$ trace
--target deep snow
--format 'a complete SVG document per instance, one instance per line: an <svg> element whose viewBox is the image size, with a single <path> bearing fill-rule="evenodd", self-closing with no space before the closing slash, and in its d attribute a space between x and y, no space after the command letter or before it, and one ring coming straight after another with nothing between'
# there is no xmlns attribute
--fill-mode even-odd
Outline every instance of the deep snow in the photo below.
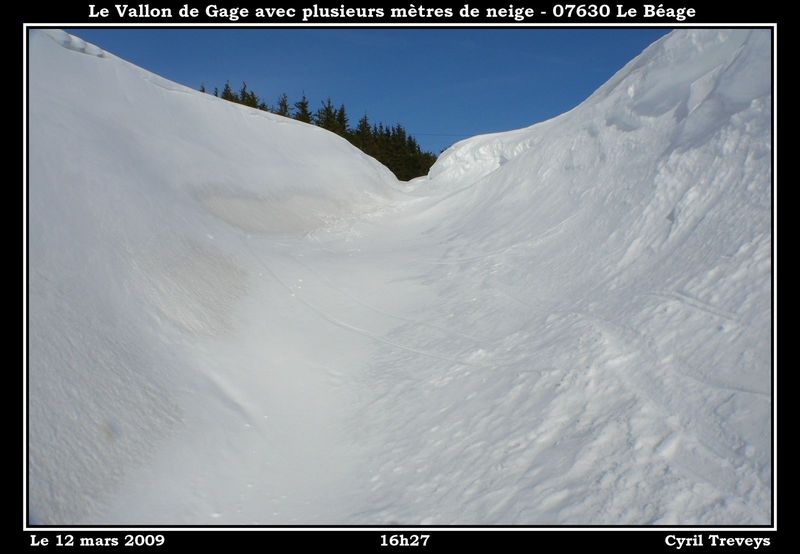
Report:
<svg viewBox="0 0 800 554"><path fill-rule="evenodd" d="M228 103L164 80L60 31L31 31L29 43L29 510L32 524L767 524L771 514L771 79L769 30L679 30L656 42L577 108L555 119L521 130L467 139L444 152L428 177L401 184L380 164L320 128Z"/></svg>

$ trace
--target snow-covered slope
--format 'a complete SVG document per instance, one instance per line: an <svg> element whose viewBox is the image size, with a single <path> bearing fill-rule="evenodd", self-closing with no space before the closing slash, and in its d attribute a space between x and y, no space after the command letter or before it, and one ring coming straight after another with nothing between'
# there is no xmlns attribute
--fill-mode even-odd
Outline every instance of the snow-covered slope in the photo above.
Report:
<svg viewBox="0 0 800 554"><path fill-rule="evenodd" d="M61 32L33 32L30 41L29 318L30 512L35 523L754 524L770 520L770 274L771 266L770 35L758 30L686 30L672 33L643 52L574 111L526 129L465 140L444 153L427 178L402 187L381 165L321 129L233 105L165 81Z"/></svg>

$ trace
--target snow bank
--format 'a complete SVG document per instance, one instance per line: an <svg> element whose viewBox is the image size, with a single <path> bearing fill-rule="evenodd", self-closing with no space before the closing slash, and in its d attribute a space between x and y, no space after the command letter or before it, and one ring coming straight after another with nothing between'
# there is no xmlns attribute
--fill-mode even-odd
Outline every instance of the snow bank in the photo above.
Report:
<svg viewBox="0 0 800 554"><path fill-rule="evenodd" d="M130 471L155 461L155 452L190 428L214 437L213 425L191 420L201 408L225 421L242 416L236 386L238 375L214 349L227 342L241 346L242 311L259 300L265 272L250 250L278 249L284 238L301 237L321 226L377 209L392 196L396 180L385 167L351 147L346 141L316 127L252 109L246 109L159 78L61 31L30 32L30 198L30 303L30 499L33 522L76 523L100 516ZM234 431L219 430L220 443L197 448L219 450ZM192 511L180 515L191 521Z"/></svg>
<svg viewBox="0 0 800 554"><path fill-rule="evenodd" d="M464 140L444 153L426 178L400 188L387 170L330 132L231 104L163 80L62 32L32 32L30 39L30 403L30 511L35 523L761 524L770 522L771 120L769 31L684 29L655 42L575 110L530 128Z"/></svg>
<svg viewBox="0 0 800 554"><path fill-rule="evenodd" d="M429 278L441 292L434 316L478 340L455 345L451 353L461 362L447 367L409 364L384 387L403 414L383 406L397 446L384 455L374 503L386 502L385 517L407 522L425 512L427 522L650 523L768 523L770 510L770 384L771 158L770 37L768 31L675 31L647 49L581 105L560 117L522 130L464 140L444 153L417 190L435 190L427 231L448 247L431 266ZM442 349L436 340L419 338L429 348ZM442 470L430 478L433 458ZM394 471L406 476L403 487Z"/></svg>

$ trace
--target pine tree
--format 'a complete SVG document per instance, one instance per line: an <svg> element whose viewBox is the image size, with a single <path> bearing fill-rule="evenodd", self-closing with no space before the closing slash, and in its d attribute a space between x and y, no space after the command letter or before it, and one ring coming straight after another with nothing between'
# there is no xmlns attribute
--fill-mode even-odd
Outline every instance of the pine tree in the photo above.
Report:
<svg viewBox="0 0 800 554"><path fill-rule="evenodd" d="M290 110L288 98L286 94L282 93L279 97L276 105L274 111L278 115L286 117L290 117Z"/></svg>
<svg viewBox="0 0 800 554"><path fill-rule="evenodd" d="M221 94L221 98L226 100L235 102L237 99L236 95L233 93L229 82L226 81L226 83Z"/></svg>
<svg viewBox="0 0 800 554"><path fill-rule="evenodd" d="M309 110L309 102L304 93L301 100L294 104L295 110L294 119L303 122L308 123L312 123L312 116Z"/></svg>
<svg viewBox="0 0 800 554"><path fill-rule="evenodd" d="M351 141L354 145L366 153L371 155L372 141L372 132L367 114L364 114L358 123L356 128L352 134Z"/></svg>
<svg viewBox="0 0 800 554"><path fill-rule="evenodd" d="M349 135L350 131L348 126L349 124L348 118L346 112L345 106L342 103L337 110L335 116L336 125L335 126L335 132L341 136L346 137Z"/></svg>
<svg viewBox="0 0 800 554"><path fill-rule="evenodd" d="M239 103L250 107L257 108L259 103L259 100L254 91L248 90L246 82L243 81L237 99L233 100Z"/></svg>
<svg viewBox="0 0 800 554"><path fill-rule="evenodd" d="M336 131L336 111L330 98L329 97L315 113L313 119L314 124L327 130L334 132Z"/></svg>

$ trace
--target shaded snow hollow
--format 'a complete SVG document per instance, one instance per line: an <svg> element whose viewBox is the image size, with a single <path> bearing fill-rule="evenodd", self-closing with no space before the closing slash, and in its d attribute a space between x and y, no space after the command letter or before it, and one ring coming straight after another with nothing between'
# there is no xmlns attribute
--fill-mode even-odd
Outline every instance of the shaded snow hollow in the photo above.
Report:
<svg viewBox="0 0 800 554"><path fill-rule="evenodd" d="M29 43L29 509L32 524L764 524L771 515L771 287L771 150L770 35L768 30L679 30L653 44L576 109L528 129L468 139L445 152L426 178L400 184L384 167L325 130L207 96L158 77L60 31L31 31Z"/></svg>

